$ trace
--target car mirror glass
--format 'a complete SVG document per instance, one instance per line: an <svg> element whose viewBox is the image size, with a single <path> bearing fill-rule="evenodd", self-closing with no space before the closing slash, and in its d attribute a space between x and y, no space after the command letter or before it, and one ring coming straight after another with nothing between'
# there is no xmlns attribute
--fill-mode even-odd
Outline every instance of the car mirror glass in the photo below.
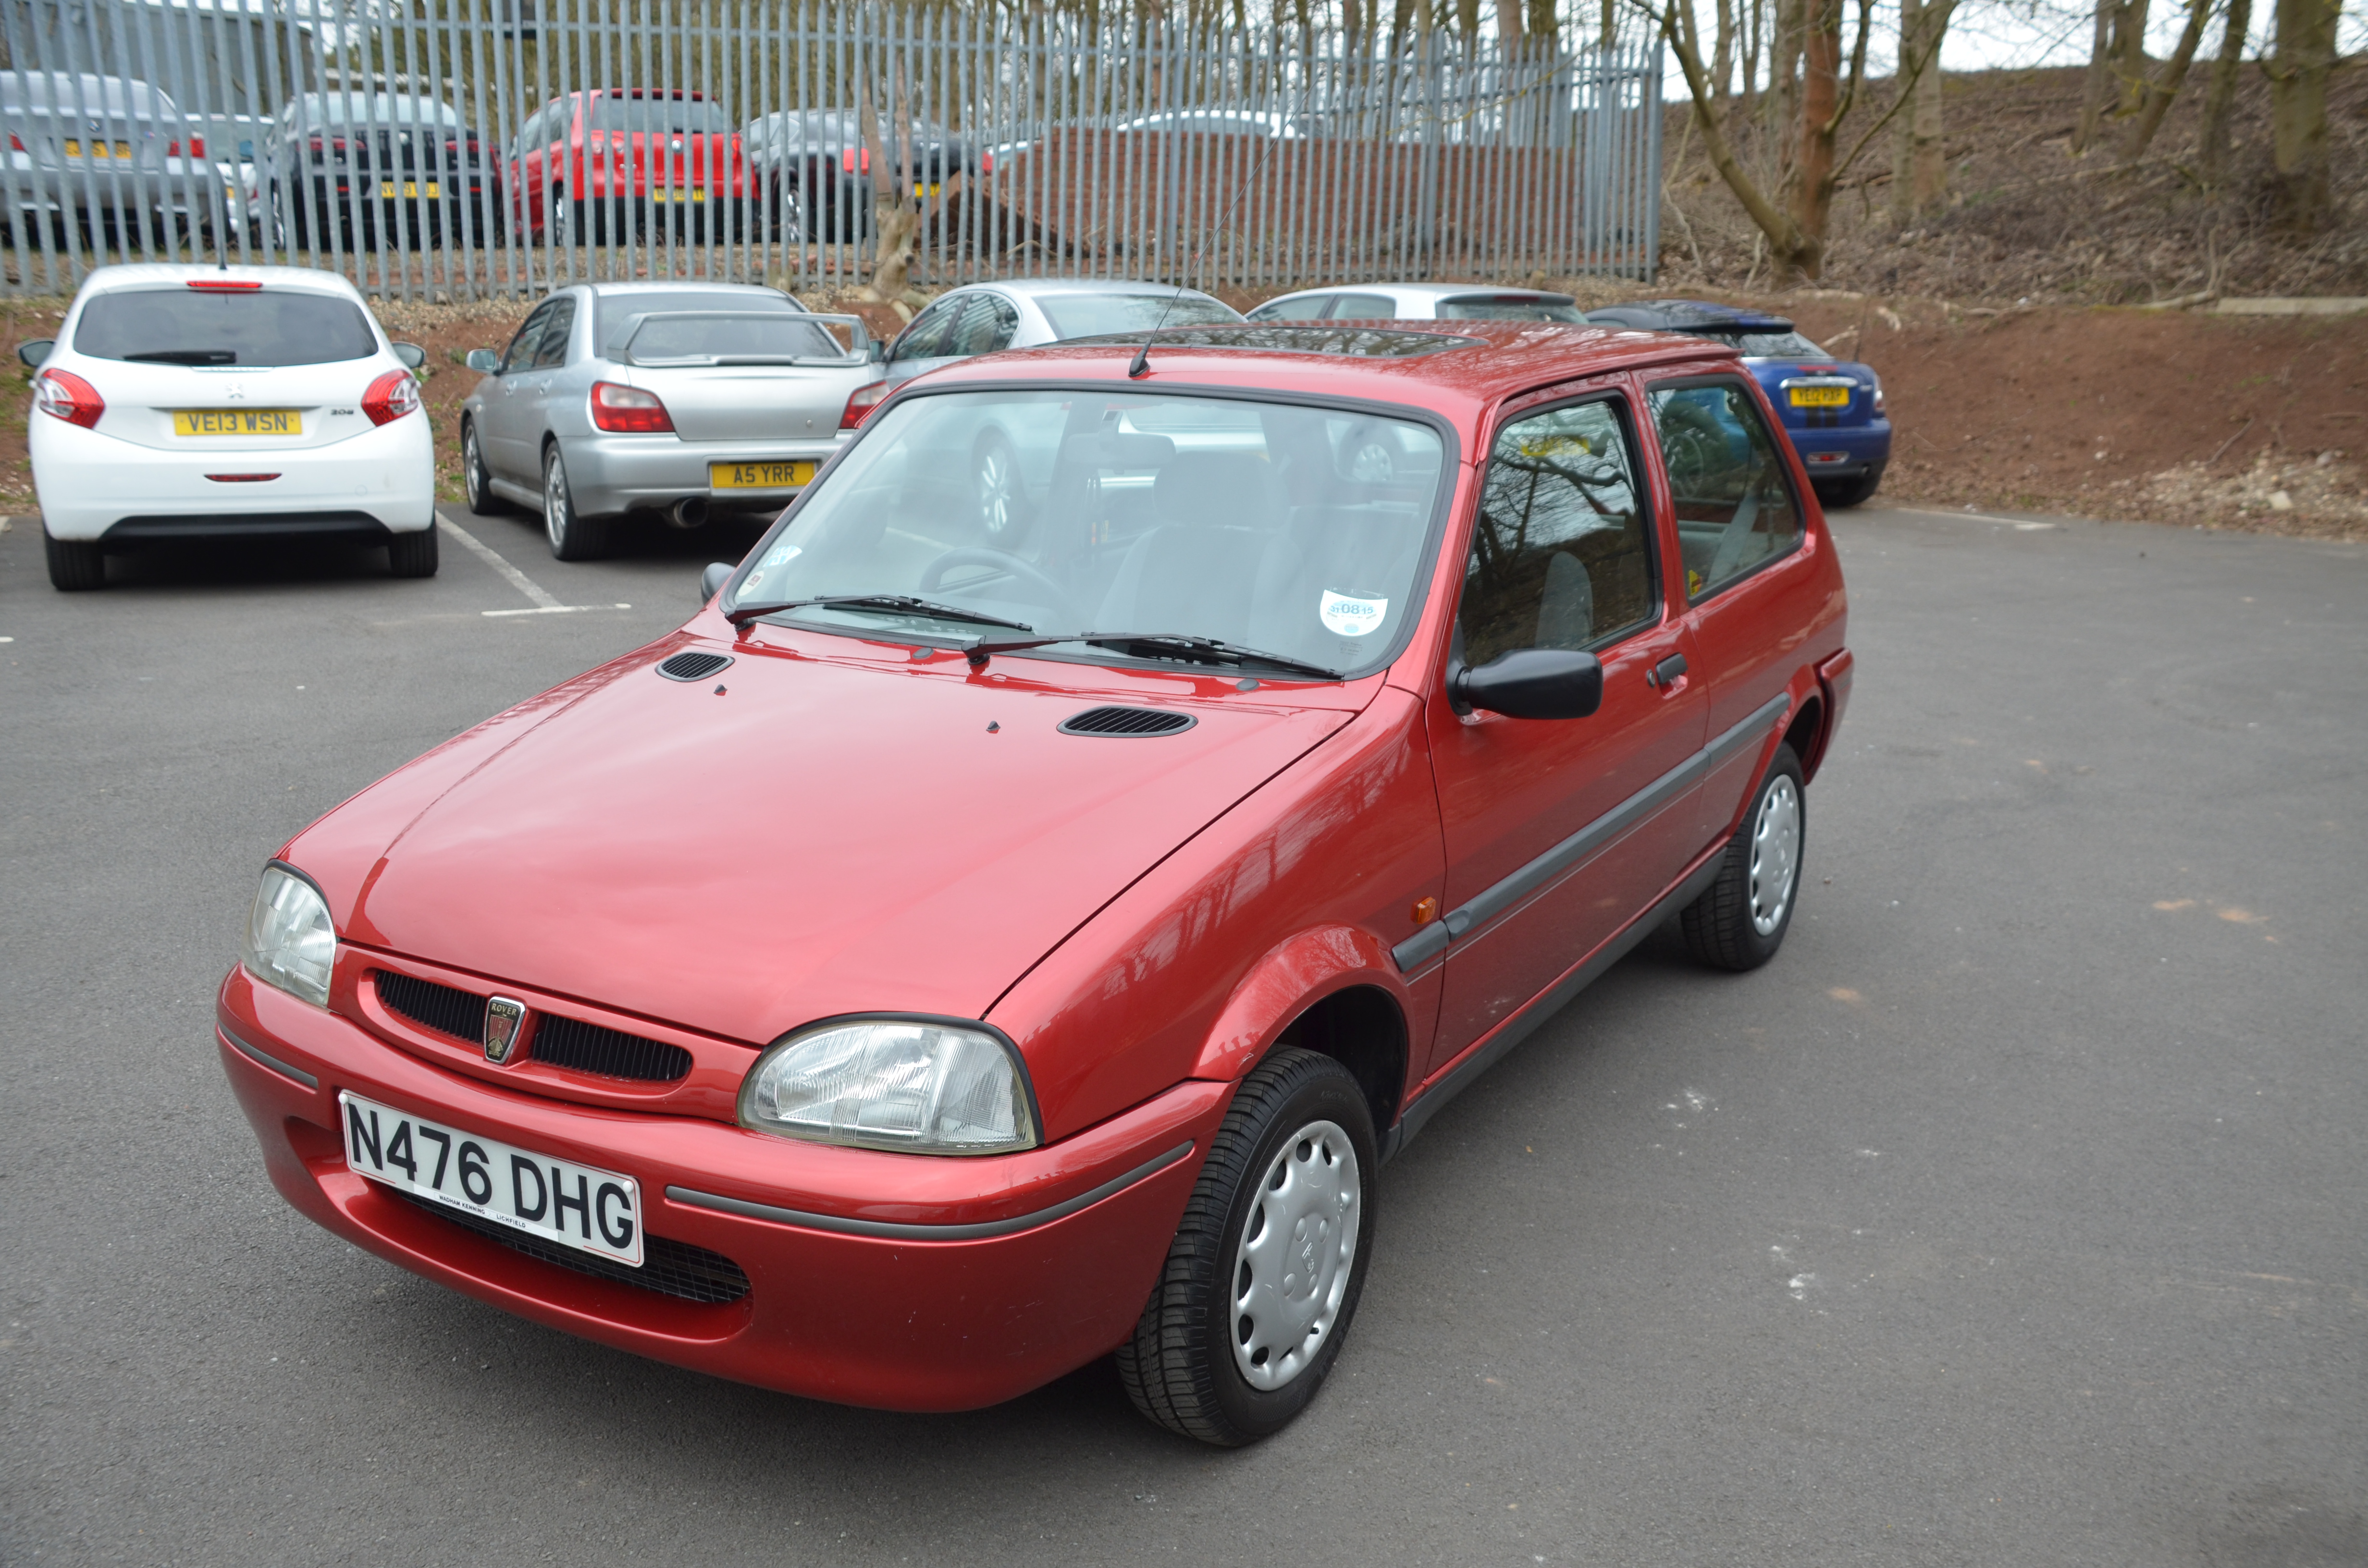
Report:
<svg viewBox="0 0 2368 1568"><path fill-rule="evenodd" d="M1480 709L1510 718L1545 720L1588 717L1599 709L1602 693L1602 668L1595 654L1563 649L1531 648L1509 651L1483 666L1454 665L1449 676L1449 697L1461 709Z"/></svg>
<svg viewBox="0 0 2368 1568"><path fill-rule="evenodd" d="M500 362L498 355L490 348L479 348L468 351L465 359L466 368L473 371L485 374L495 374L499 372Z"/></svg>
<svg viewBox="0 0 2368 1568"><path fill-rule="evenodd" d="M408 369L418 369L425 364L427 358L426 350L420 346L405 342L395 342L391 345L395 357Z"/></svg>
<svg viewBox="0 0 2368 1568"><path fill-rule="evenodd" d="M54 339L34 339L23 342L19 347L17 352L19 359L29 368L40 369L55 347Z"/></svg>
<svg viewBox="0 0 2368 1568"><path fill-rule="evenodd" d="M734 571L733 563L718 562L710 563L703 571L700 583L702 605L712 601Z"/></svg>

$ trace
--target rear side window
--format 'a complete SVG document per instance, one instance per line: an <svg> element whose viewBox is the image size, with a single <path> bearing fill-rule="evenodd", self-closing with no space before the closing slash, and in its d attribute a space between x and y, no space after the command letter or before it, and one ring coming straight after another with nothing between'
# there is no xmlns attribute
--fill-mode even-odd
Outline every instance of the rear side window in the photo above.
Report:
<svg viewBox="0 0 2368 1568"><path fill-rule="evenodd" d="M1253 319L1262 321L1313 321L1324 318L1336 296L1318 294L1281 301L1262 308L1253 315Z"/></svg>
<svg viewBox="0 0 2368 1568"><path fill-rule="evenodd" d="M952 329L950 347L943 351L952 355L972 356L996 353L1008 347L1018 326L1017 309L997 296L984 293L971 296Z"/></svg>
<svg viewBox="0 0 2368 1568"><path fill-rule="evenodd" d="M553 301L552 313L545 324L535 352L534 368L558 368L566 363L576 303L573 297Z"/></svg>
<svg viewBox="0 0 2368 1568"><path fill-rule="evenodd" d="M1215 299L1188 294L1129 294L1061 295L1040 301L1058 337L1064 339L1151 329L1159 324L1169 327L1237 324L1244 318Z"/></svg>
<svg viewBox="0 0 2368 1568"><path fill-rule="evenodd" d="M1550 410L1512 422L1500 431L1493 447L1458 614L1457 636L1465 663L1481 666L1508 652L1534 647L1580 650L1606 644L1654 620L1659 603L1651 532L1636 478L1636 464L1617 403L1602 399Z"/></svg>
<svg viewBox="0 0 2368 1568"><path fill-rule="evenodd" d="M1586 319L1572 302L1520 296L1502 297L1474 296L1441 301L1437 311L1441 319L1529 321L1580 324Z"/></svg>
<svg viewBox="0 0 2368 1568"><path fill-rule="evenodd" d="M1386 296L1372 294L1352 293L1337 296L1331 314L1334 319L1394 319L1401 313L1395 300Z"/></svg>
<svg viewBox="0 0 2368 1568"><path fill-rule="evenodd" d="M516 372L531 367L543 329L557 307L556 300L545 302L531 312L507 348L501 369L503 373Z"/></svg>
<svg viewBox="0 0 2368 1568"><path fill-rule="evenodd" d="M1796 549L1802 535L1801 516L1790 491L1781 453L1747 390L1737 382L1721 381L1654 388L1648 397L1672 488L1690 599L1700 600L1767 562Z"/></svg>
<svg viewBox="0 0 2368 1568"><path fill-rule="evenodd" d="M178 364L279 367L370 358L379 349L369 322L359 304L332 295L290 290L219 290L172 287L113 291L92 296L85 304L73 346L81 354L110 359Z"/></svg>

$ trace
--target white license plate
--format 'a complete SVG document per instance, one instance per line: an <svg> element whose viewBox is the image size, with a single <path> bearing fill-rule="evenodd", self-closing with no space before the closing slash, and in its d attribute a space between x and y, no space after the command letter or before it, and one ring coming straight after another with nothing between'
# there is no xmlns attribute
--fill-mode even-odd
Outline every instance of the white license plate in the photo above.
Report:
<svg viewBox="0 0 2368 1568"><path fill-rule="evenodd" d="M357 1174L541 1239L639 1267L643 1260L638 1183L629 1176L530 1153L484 1137L461 1132L342 1092L347 1164Z"/></svg>

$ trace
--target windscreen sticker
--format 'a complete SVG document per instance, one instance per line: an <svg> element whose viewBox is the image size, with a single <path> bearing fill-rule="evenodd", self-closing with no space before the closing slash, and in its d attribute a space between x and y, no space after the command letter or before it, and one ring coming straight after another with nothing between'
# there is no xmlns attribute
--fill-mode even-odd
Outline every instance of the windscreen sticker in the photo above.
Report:
<svg viewBox="0 0 2368 1568"><path fill-rule="evenodd" d="M754 588L763 580L766 574L765 569L760 567L748 574L742 584L743 591Z"/></svg>
<svg viewBox="0 0 2368 1568"><path fill-rule="evenodd" d="M802 548L794 545L784 545L773 551L767 556L763 564L768 567L784 564L803 552Z"/></svg>
<svg viewBox="0 0 2368 1568"><path fill-rule="evenodd" d="M1385 619L1389 602L1386 598L1362 598L1326 589L1320 596L1319 615L1325 627L1335 633L1354 637L1365 636L1378 630Z"/></svg>

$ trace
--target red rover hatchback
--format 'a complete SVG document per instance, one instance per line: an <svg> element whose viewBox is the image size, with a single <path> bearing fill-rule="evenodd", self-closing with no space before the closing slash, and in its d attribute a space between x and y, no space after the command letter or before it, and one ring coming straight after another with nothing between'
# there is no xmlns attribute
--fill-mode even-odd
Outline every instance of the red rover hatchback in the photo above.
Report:
<svg viewBox="0 0 2368 1568"><path fill-rule="evenodd" d="M281 1194L316 1222L399 1265L532 1320L678 1365L825 1401L940 1412L1001 1402L1110 1353L1141 1410L1182 1435L1235 1445L1278 1430L1312 1399L1342 1347L1375 1246L1379 1169L1445 1102L1668 915L1710 966L1748 971L1776 952L1794 909L1808 783L1850 689L1842 573L1804 473L1732 351L1694 337L1469 322L1452 331L1279 324L1197 328L976 359L910 384L883 404L683 629L484 722L359 793L297 836L265 870L243 957L219 992L220 1052Z"/></svg>

